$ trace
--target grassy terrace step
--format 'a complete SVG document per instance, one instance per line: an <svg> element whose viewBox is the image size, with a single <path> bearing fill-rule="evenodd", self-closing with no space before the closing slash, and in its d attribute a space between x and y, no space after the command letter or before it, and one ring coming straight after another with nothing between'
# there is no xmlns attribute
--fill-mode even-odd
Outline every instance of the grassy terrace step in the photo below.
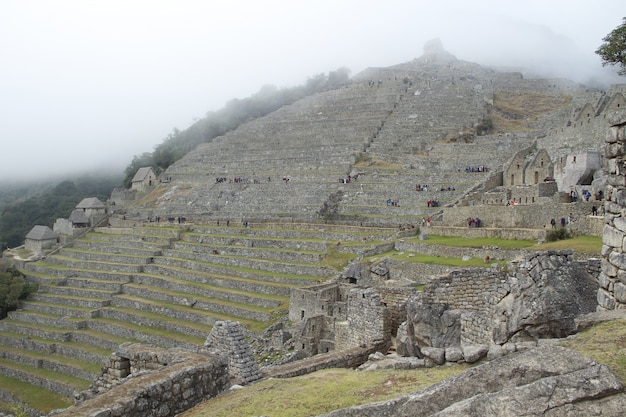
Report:
<svg viewBox="0 0 626 417"><path fill-rule="evenodd" d="M114 351L120 344L128 342L139 342L139 340L124 336L120 336L103 332L87 329L74 331L61 329L42 325L35 326L28 323L20 322L9 319L3 319L0 323L0 333L9 332L22 334L22 338L41 338L58 342L68 342L73 341L85 345L90 345Z"/></svg>
<svg viewBox="0 0 626 417"><path fill-rule="evenodd" d="M82 286L62 285L39 285L39 293L44 293L61 295L92 299L109 299L112 295L121 291L121 283L116 283L118 287L114 290L108 290L96 288L91 288L90 282Z"/></svg>
<svg viewBox="0 0 626 417"><path fill-rule="evenodd" d="M104 334L135 341L133 342L146 343L166 348L179 347L189 349L195 349L202 345L205 339L201 337L191 336L182 333L174 332L158 327L145 326L109 318L97 318L89 321L88 324L90 330L99 334Z"/></svg>
<svg viewBox="0 0 626 417"><path fill-rule="evenodd" d="M170 249L164 250L164 257L178 259L182 259L223 265L228 267L257 269L264 272L271 274L278 271L289 274L307 276L318 276L321 278L328 278L337 274L337 270L314 264L306 264L285 261L277 262L260 259L252 259L241 256L231 255L219 255ZM155 263L159 263L164 259L155 259Z"/></svg>
<svg viewBox="0 0 626 417"><path fill-rule="evenodd" d="M95 308L77 306L63 303L62 304L49 302L40 301L32 299L22 300L19 306L24 310L25 310L48 314L55 315L62 317L69 317L77 319L89 319L97 316L97 309Z"/></svg>
<svg viewBox="0 0 626 417"><path fill-rule="evenodd" d="M134 308L128 308L119 306L103 309L100 316L105 319L113 319L144 326L148 326L156 328L161 328L168 331L181 333L185 335L200 338L206 338L212 327L203 323L184 321L161 314L138 310Z"/></svg>
<svg viewBox="0 0 626 417"><path fill-rule="evenodd" d="M228 246L246 246L268 248L298 250L306 250L320 252L326 251L327 244L325 239L294 239L287 236L271 238L266 238L247 235L242 236L225 234L212 234L191 232L181 235L182 242L188 242L198 244ZM182 243L178 242L175 245Z"/></svg>
<svg viewBox="0 0 626 417"><path fill-rule="evenodd" d="M259 321L269 321L272 309L268 308L253 306L215 298L202 296L197 294L169 290L158 287L143 285L127 284L124 289L124 294L148 299L156 301L161 301L178 305L183 305L192 306L196 310L203 310L211 313L226 314L236 317L249 318Z"/></svg>
<svg viewBox="0 0 626 417"><path fill-rule="evenodd" d="M87 269L73 268L52 264L45 261L39 261L32 263L26 263L24 273L29 280L32 276L32 282L46 284L50 284L49 280L53 280L57 283L69 282L74 279L79 280L98 280L112 282L124 283L130 281L130 275L126 273L114 271L92 270Z"/></svg>
<svg viewBox="0 0 626 417"><path fill-rule="evenodd" d="M71 341L65 342L52 341L44 338L36 337L26 337L22 334L3 330L0 334L0 345L37 352L45 354L58 354L66 357L77 358L102 366L108 363L109 357L113 350L95 346Z"/></svg>
<svg viewBox="0 0 626 417"><path fill-rule="evenodd" d="M99 261L132 264L144 264L149 262L153 255L126 253L122 253L122 251L114 252L109 252L98 250L94 250L78 248L68 248L70 247L61 249L58 253L62 256L88 261ZM117 248L110 248L113 249L117 251Z"/></svg>
<svg viewBox="0 0 626 417"><path fill-rule="evenodd" d="M120 229L118 233L104 233L96 231L90 232L80 239L79 240L87 242L109 242L114 245L129 246L133 247L157 250L168 245L178 238L171 237L148 235L139 235L133 234L133 229L123 229L124 233Z"/></svg>
<svg viewBox="0 0 626 417"><path fill-rule="evenodd" d="M36 386L21 380L0 375L0 391L4 392L13 397L17 398L29 407L40 411L47 414L54 410L66 408L75 403L73 397L65 396L41 387Z"/></svg>
<svg viewBox="0 0 626 417"><path fill-rule="evenodd" d="M161 255L161 247L155 248L148 248L137 246L128 245L123 241L118 242L117 244L110 241L100 240L102 241L88 240L77 240L72 243L72 250L78 250L96 252L112 255L121 254L140 256L146 258L148 258Z"/></svg>
<svg viewBox="0 0 626 417"><path fill-rule="evenodd" d="M0 346L0 358L8 360L32 367L49 369L54 371L71 375L81 379L92 381L97 378L102 368L101 365L71 358L56 354L50 354L33 351L28 351L7 346Z"/></svg>
<svg viewBox="0 0 626 417"><path fill-rule="evenodd" d="M245 304L268 308L276 308L282 305L286 305L289 300L289 296L272 295L219 287L212 285L183 279L175 278L171 276L164 277L164 276L145 274L134 275L134 283L139 284L145 284L161 288L225 300L239 302L244 302Z"/></svg>
<svg viewBox="0 0 626 417"><path fill-rule="evenodd" d="M123 254L88 250L76 248L63 248L58 252L61 257L65 257L75 259L78 261L90 261L114 263L140 265L148 263L151 261L152 256L129 254Z"/></svg>
<svg viewBox="0 0 626 417"><path fill-rule="evenodd" d="M16 321L20 321L33 324L34 325L42 325L52 327L57 327L70 330L77 330L85 327L85 319L78 319L51 313L32 310L22 310L18 310L9 312L7 317Z"/></svg>
<svg viewBox="0 0 626 417"><path fill-rule="evenodd" d="M307 279L299 277L285 276L284 277L263 275L252 269L241 269L237 271L213 264L183 260L176 260L170 259L168 265L149 265L146 269L146 273L153 275L169 276L223 288L270 295L289 296L291 288L306 285L310 285L320 281L315 278ZM268 281L260 281L257 277L268 277ZM275 279L281 279L289 282L276 282Z"/></svg>
<svg viewBox="0 0 626 417"><path fill-rule="evenodd" d="M142 272L142 265L113 262L81 260L65 256L55 254L46 258L49 265L56 265L60 268L83 269L90 270L113 271L131 273Z"/></svg>
<svg viewBox="0 0 626 417"><path fill-rule="evenodd" d="M28 366L16 363L6 359L0 359L0 373L60 394L65 396L72 397L75 392L79 392L87 389L90 385L91 381L56 372L48 369Z"/></svg>
<svg viewBox="0 0 626 417"><path fill-rule="evenodd" d="M106 306L110 303L110 298L102 299L79 297L69 295L55 294L42 292L38 292L30 295L28 299L32 301L37 301L45 303L49 303L73 306L95 309L101 308Z"/></svg>
<svg viewBox="0 0 626 417"><path fill-rule="evenodd" d="M242 256L248 258L262 259L266 261L271 261L280 262L287 258L292 262L296 262L306 264L318 264L324 256L324 252L299 249L272 248L243 245L213 245L204 243L184 242L175 242L172 249L165 250L169 251L173 250L204 254L218 254L222 256Z"/></svg>
<svg viewBox="0 0 626 417"><path fill-rule="evenodd" d="M243 317L239 317L221 313L212 312L204 310L198 310L189 306L184 306L164 301L150 300L130 295L119 295L114 298L113 302L114 306L119 306L154 313L158 313L176 319L184 321L189 319L189 317L196 317L196 323L212 326L217 320L225 320L238 321L245 325L257 330L262 329L267 323L263 321L254 320Z"/></svg>

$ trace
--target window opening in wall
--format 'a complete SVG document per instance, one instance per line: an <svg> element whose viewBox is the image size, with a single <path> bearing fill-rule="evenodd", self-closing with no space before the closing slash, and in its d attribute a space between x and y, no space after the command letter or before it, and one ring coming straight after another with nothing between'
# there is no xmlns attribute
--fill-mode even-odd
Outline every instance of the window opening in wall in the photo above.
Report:
<svg viewBox="0 0 626 417"><path fill-rule="evenodd" d="M305 349L305 345L303 342L302 347L303 351Z"/></svg>
<svg viewBox="0 0 626 417"><path fill-rule="evenodd" d="M537 171L536 170L534 174L535 179L534 180L535 184L538 184L539 180L539 172Z"/></svg>
<svg viewBox="0 0 626 417"><path fill-rule="evenodd" d="M351 284L356 284L357 282L356 278L352 277L350 277L348 281L350 285Z"/></svg>
<svg viewBox="0 0 626 417"><path fill-rule="evenodd" d="M511 177L511 185L514 185L514 174L512 174Z"/></svg>
<svg viewBox="0 0 626 417"><path fill-rule="evenodd" d="M365 294L362 294L362 298L365 298Z"/></svg>
<svg viewBox="0 0 626 417"><path fill-rule="evenodd" d="M303 310L301 310L301 319L303 319L305 315L305 311Z"/></svg>
<svg viewBox="0 0 626 417"><path fill-rule="evenodd" d="M327 354L329 352L329 348L327 346L326 351Z"/></svg>

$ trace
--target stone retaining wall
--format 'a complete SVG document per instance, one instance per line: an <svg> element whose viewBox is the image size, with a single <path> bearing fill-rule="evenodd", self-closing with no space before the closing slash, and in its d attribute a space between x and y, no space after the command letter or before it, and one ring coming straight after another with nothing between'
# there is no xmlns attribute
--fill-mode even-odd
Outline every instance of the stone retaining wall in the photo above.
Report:
<svg viewBox="0 0 626 417"><path fill-rule="evenodd" d="M626 111L621 110L610 114L608 120L611 126L606 139L605 155L606 159L605 168L607 176L606 197L605 205L606 213L603 234L602 261L602 270L599 281L600 285L597 296L599 308L608 310L626 308L626 218L623 213L626 206L626 167L624 163L626 139Z"/></svg>
<svg viewBox="0 0 626 417"><path fill-rule="evenodd" d="M356 347L320 354L290 364L275 366L270 368L262 369L262 375L266 378L289 378L314 372L324 369L335 368L355 368L366 362L370 354L377 352L386 352L388 345L386 342L381 344L371 344L364 347Z"/></svg>
<svg viewBox="0 0 626 417"><path fill-rule="evenodd" d="M122 345L111 357L109 367L93 385L91 391L81 393L81 402L59 413L54 413L54 417L124 417L128 416L143 417L172 417L192 407L200 402L224 392L229 386L228 359L224 356L203 355L180 349L165 350L136 344ZM94 393L100 394L93 398Z"/></svg>

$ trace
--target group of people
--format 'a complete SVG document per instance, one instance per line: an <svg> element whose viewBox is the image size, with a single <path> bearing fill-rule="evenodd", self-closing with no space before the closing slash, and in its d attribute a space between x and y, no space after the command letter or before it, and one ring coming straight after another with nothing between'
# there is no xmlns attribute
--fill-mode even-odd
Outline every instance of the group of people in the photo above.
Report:
<svg viewBox="0 0 626 417"><path fill-rule="evenodd" d="M388 199L387 202L387 206L390 207L390 206L397 207L399 206L399 200L395 199Z"/></svg>
<svg viewBox="0 0 626 417"><path fill-rule="evenodd" d="M436 200L429 199L427 202L427 207L437 207L439 206L439 202Z"/></svg>
<svg viewBox="0 0 626 417"><path fill-rule="evenodd" d="M481 223L481 220L477 217L475 218L468 218L467 221L468 227L472 228L473 227L478 228L476 227L480 227Z"/></svg>
<svg viewBox="0 0 626 417"><path fill-rule="evenodd" d="M349 183L352 181L352 177L353 176L349 175L345 178L341 178L340 177L339 182L344 184Z"/></svg>
<svg viewBox="0 0 626 417"><path fill-rule="evenodd" d="M467 173L482 172L487 172L488 170L489 169L485 166L483 165L479 166L467 166L465 170Z"/></svg>

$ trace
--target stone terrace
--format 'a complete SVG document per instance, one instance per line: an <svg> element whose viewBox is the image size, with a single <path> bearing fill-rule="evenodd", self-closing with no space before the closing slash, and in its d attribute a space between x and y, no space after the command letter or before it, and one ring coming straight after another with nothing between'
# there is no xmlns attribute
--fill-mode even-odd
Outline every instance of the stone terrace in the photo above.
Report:
<svg viewBox="0 0 626 417"><path fill-rule="evenodd" d="M39 291L23 301L19 309L0 322L0 374L32 384L67 397L87 388L94 379L112 351L125 342L147 343L167 348L180 347L195 350L202 345L216 320L239 321L253 331L260 331L286 312L290 289L329 279L341 272L323 265L331 243L342 242L341 250L356 254L392 237L396 230L312 224L252 224L248 227L211 224L175 227L166 223L153 224L132 228L101 228L82 237L72 245L47 256L45 260L25 264L23 269L29 281L39 283Z"/></svg>

